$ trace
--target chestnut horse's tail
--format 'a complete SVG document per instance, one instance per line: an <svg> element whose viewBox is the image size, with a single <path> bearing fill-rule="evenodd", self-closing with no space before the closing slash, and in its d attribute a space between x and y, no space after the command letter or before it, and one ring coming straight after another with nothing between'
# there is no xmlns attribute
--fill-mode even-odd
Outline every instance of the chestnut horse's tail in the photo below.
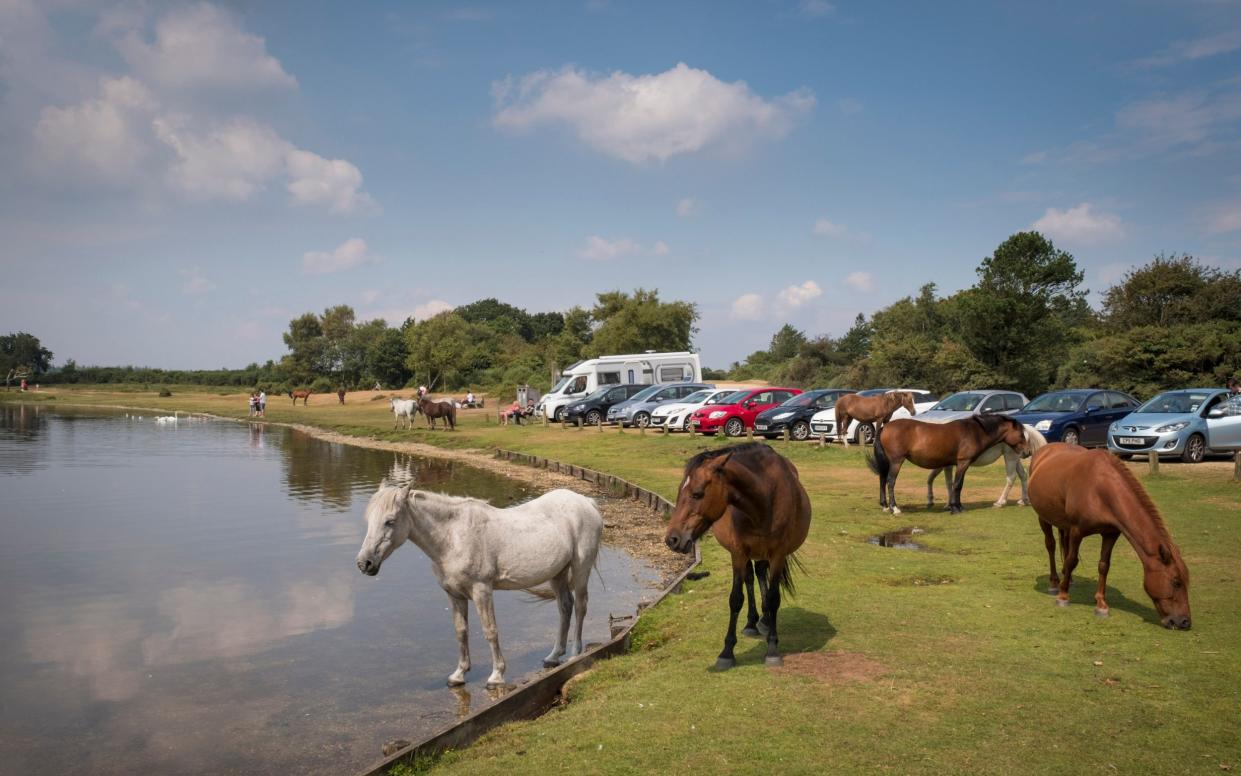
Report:
<svg viewBox="0 0 1241 776"><path fill-rule="evenodd" d="M881 441L881 434L877 432L874 437L873 452L868 451L865 456L866 462L871 471L879 476L881 485L886 482L890 467L890 461L887 456Z"/></svg>

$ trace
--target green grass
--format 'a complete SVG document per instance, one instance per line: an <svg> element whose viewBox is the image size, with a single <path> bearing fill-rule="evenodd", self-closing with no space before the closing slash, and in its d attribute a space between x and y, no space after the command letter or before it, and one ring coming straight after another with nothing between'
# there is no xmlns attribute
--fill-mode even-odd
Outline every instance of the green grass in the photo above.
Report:
<svg viewBox="0 0 1241 776"><path fill-rule="evenodd" d="M897 519L878 510L876 480L864 467L860 451L776 443L798 466L815 508L812 531L800 554L807 570L781 611L781 646L786 653L826 651L867 658L881 672L857 679L772 671L762 665L762 644L749 639L738 644L738 668L720 675L711 671L726 625L729 578L726 555L710 541L704 544L704 567L713 573L642 616L630 655L602 663L574 685L569 703L537 720L503 726L469 748L419 765L417 772L485 774L578 771L589 773L699 772L1088 773L1219 773L1222 767L1241 768L1241 484L1230 482L1231 466L1188 467L1165 463L1160 476L1141 475L1183 551L1190 571L1194 630L1174 633L1161 628L1142 586L1141 567L1125 541L1118 545L1109 579L1110 619L1092 614L1098 539L1087 539L1069 609L1056 608L1046 589L1046 557L1033 511L1025 507L989 508L1003 481L1000 466L970 473L965 492L966 513L955 517L922 508L922 473L907 468L897 492L910 510ZM345 433L476 449L510 448L604 469L672 497L686 456L723 440L485 424L481 413L464 413L459 433L392 432L386 402L316 403L294 410L284 396L269 404L269 420L304 422ZM245 417L244 398L182 393L161 400L149 394L62 393L54 404L90 403L202 410ZM865 541L877 532L912 525L924 528L925 553L879 548Z"/></svg>

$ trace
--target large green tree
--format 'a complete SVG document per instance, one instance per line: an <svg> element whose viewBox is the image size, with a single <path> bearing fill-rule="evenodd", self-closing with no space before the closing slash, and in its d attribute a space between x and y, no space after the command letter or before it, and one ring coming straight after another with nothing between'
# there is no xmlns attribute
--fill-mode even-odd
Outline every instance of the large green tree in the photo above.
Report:
<svg viewBox="0 0 1241 776"><path fill-rule="evenodd" d="M591 355L613 354L642 352L647 350L664 351L684 351L690 349L698 315L696 304L683 301L661 302L657 290L647 290L639 288L630 293L615 291L599 293L591 315L597 325L591 341Z"/></svg>
<svg viewBox="0 0 1241 776"><path fill-rule="evenodd" d="M45 373L50 369L53 356L52 352L43 346L37 337L26 332L18 332L0 336L0 374L4 374L6 387L12 379L22 376L35 376Z"/></svg>

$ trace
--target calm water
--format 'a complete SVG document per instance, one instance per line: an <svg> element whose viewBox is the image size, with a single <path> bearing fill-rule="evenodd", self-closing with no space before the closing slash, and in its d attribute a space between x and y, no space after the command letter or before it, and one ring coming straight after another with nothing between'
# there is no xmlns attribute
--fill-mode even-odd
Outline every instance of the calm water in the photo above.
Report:
<svg viewBox="0 0 1241 776"><path fill-rule="evenodd" d="M325 443L294 431L230 423L183 420L173 428L120 413L54 411L41 407L0 404L0 773L345 773L379 758L383 741L432 731L487 701L488 651L471 606L472 682L461 692L443 686L457 659L450 612L424 555L411 544L399 549L376 579L360 576L353 563L365 529L361 517L367 499L382 477L413 478L419 487L509 504L536 495L525 486L467 466ZM496 604L510 682L533 673L550 647L557 618L554 605L527 602L522 594L500 592ZM600 559L606 590L592 581L586 640L606 640L608 613L630 614L657 574L617 550L606 548Z"/></svg>

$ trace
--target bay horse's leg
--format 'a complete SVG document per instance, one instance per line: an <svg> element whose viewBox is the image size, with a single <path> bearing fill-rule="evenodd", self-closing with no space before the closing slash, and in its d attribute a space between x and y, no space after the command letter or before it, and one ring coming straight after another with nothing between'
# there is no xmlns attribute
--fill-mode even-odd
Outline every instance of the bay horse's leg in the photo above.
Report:
<svg viewBox="0 0 1241 776"><path fill-rule="evenodd" d="M1079 528L1071 528L1068 533L1067 550L1065 555L1064 564L1057 597L1057 605L1064 607L1069 605L1069 591L1072 573L1075 569L1079 558L1079 549L1083 536Z"/></svg>
<svg viewBox="0 0 1241 776"><path fill-rule="evenodd" d="M453 612L454 625L459 647L459 659L457 668L449 677L447 681L449 686L458 686L466 684L465 675L471 668L468 640L468 599L449 594Z"/></svg>
<svg viewBox="0 0 1241 776"><path fill-rule="evenodd" d="M1095 597L1096 603L1095 614L1104 618L1109 615L1110 611L1105 599L1107 575L1110 567L1110 558L1115 544L1120 534L1119 530L1102 534L1102 542L1100 558L1098 565L1098 587Z"/></svg>
<svg viewBox="0 0 1241 776"><path fill-rule="evenodd" d="M754 562L755 573L757 580L759 592L759 600L765 608L769 584L769 561L763 560ZM766 611L764 608L763 615L756 626L759 633L765 636L770 630L766 615Z"/></svg>
<svg viewBox="0 0 1241 776"><path fill-rule="evenodd" d="M904 460L904 456L891 458L887 481L887 507L884 509L894 515L903 514L897 505L895 497L895 484ZM773 588L775 585L775 581L773 577Z"/></svg>
<svg viewBox="0 0 1241 776"><path fill-rule="evenodd" d="M759 614L755 601L754 581L755 575L753 562L747 561L744 576L747 610L747 621L741 635L749 637L758 637L760 633L756 626L759 618Z"/></svg>
<svg viewBox="0 0 1241 776"><path fill-rule="evenodd" d="M715 666L715 670L727 670L735 666L734 648L737 640L736 631L737 620L744 601L743 587L745 572L746 559L739 559L734 556L733 565L733 584L729 599L730 613L729 623L724 642L724 647L717 659Z"/></svg>
<svg viewBox="0 0 1241 776"><path fill-rule="evenodd" d="M573 596L567 581L567 573L563 572L550 579L549 583L555 595L560 618L556 641L551 652L543 659L544 667L552 667L558 665L561 657L565 654L570 620L574 603Z"/></svg>
<svg viewBox="0 0 1241 776"><path fill-rule="evenodd" d="M956 475L953 482L953 491L950 503L949 511L953 514L957 514L963 511L963 506L961 502L961 494L966 473L971 463L971 459L958 459Z"/></svg>
<svg viewBox="0 0 1241 776"><path fill-rule="evenodd" d="M846 413L837 412L836 418L837 428L836 427L838 441L843 443L843 446L847 448L849 445L847 431L848 427L852 420L850 416Z"/></svg>
<svg viewBox="0 0 1241 776"><path fill-rule="evenodd" d="M1056 560L1056 540L1052 530L1051 524L1040 519L1039 522L1045 538L1045 548L1048 554L1050 570L1048 592L1051 593L1058 593L1060 580Z"/></svg>
<svg viewBox="0 0 1241 776"><path fill-rule="evenodd" d="M938 469L933 469L928 476L927 481L927 508L929 509L933 508L934 502L933 482L940 473L945 470L940 468ZM950 476L947 481L950 481Z"/></svg>
<svg viewBox="0 0 1241 776"><path fill-rule="evenodd" d="M780 558L772 564L777 568L771 573L769 584L764 601L764 618L767 622L769 629L767 635L767 650L765 658L765 664L770 667L774 667L784 665L778 649L778 638L777 619L778 611L781 601L781 582L786 571L784 567L784 558Z"/></svg>
<svg viewBox="0 0 1241 776"><path fill-rule="evenodd" d="M491 652L493 669L486 683L486 687L493 687L502 686L505 682L503 673L507 667L500 647L498 633L494 610L493 593L490 586L478 583L474 588L472 595L480 620L484 634L489 644Z"/></svg>
<svg viewBox="0 0 1241 776"><path fill-rule="evenodd" d="M944 467L945 477L945 481L947 492L947 503L945 507L945 511L950 511L953 503L955 502L955 491L954 486L956 467L952 465Z"/></svg>

